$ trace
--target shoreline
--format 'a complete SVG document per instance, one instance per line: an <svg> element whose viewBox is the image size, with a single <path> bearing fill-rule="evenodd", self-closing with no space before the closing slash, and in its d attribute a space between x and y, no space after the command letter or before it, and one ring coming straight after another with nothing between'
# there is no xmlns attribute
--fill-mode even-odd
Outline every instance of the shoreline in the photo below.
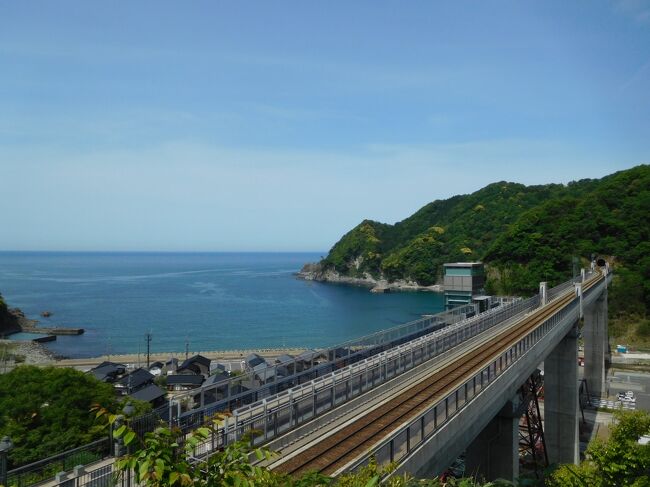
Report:
<svg viewBox="0 0 650 487"><path fill-rule="evenodd" d="M382 278L378 279L366 273L364 277L352 277L343 275L336 271L331 269L323 270L319 263L309 263L304 265L302 269L293 275L298 279L326 283L348 285L369 288L370 292L376 293L395 292L435 292L440 293L444 291L442 284L436 284L428 286L421 285L414 281L404 279L391 281Z"/></svg>
<svg viewBox="0 0 650 487"><path fill-rule="evenodd" d="M202 351L188 351L188 357L200 354L212 360L235 361L243 360L246 356L252 353L256 353L267 359L273 359L283 354L298 355L309 348L260 348L258 349L220 350ZM146 367L146 354L141 353L137 354L118 354L104 355L87 358L60 358L53 361L50 365L61 367L91 367L107 361ZM150 363L160 361L164 362L173 357L177 358L181 361L185 359L185 351L181 352L156 352L150 354Z"/></svg>
<svg viewBox="0 0 650 487"><path fill-rule="evenodd" d="M24 361L7 366L8 370L19 365L30 365L64 367L69 367L87 370L105 361L127 364L136 367L146 367L146 354L119 354L103 355L85 358L66 358L57 356L42 344L26 340L14 340L0 339L0 345L9 345L13 347L12 354L24 356ZM188 351L188 357L200 354L212 360L231 362L243 360L249 354L256 353L267 359L273 359L283 354L298 355L309 348L259 348L257 349L219 350L201 351ZM180 361L185 360L185 351L175 352L158 352L150 354L150 362L162 361L164 362L175 356Z"/></svg>

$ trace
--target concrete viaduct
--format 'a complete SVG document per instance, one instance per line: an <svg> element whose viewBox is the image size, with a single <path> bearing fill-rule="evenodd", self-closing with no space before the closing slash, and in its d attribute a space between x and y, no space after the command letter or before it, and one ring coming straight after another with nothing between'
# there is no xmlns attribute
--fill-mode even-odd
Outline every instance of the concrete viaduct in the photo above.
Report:
<svg viewBox="0 0 650 487"><path fill-rule="evenodd" d="M492 479L498 478L515 479L519 471L519 425L521 406L517 391L539 366L544 362L544 429L549 463L575 463L579 462L578 413L578 323L584 318L585 376L591 395L600 396L605 392L605 362L608 358L607 307L607 287L612 278L608 267L582 270L581 276L550 290L541 282L538 296L503 309L482 314L424 337L392 363L388 357L377 373L388 377L379 386L318 414L319 394L313 397L314 419L282 431L283 406L270 400L265 405L266 411L263 423L257 422L251 409L251 427L262 427L269 446L282 454L270 467L294 474L315 469L332 476L358 468L374 458L380 463L391 461L398 465L395 476L407 472L420 478L438 475L465 451L466 474ZM333 407L343 390L347 396L355 390L355 370L349 370L347 382L333 380L326 399ZM292 418L301 416L303 403L293 398L290 407ZM389 369L399 370L401 362L412 364L390 379ZM364 379L362 374L357 384L360 393ZM246 418L239 417L240 425L246 424Z"/></svg>

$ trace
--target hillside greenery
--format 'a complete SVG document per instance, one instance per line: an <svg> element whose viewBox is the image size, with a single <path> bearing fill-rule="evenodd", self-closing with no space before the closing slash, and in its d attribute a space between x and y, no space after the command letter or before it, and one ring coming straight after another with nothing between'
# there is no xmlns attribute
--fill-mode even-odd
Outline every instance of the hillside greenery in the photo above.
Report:
<svg viewBox="0 0 650 487"><path fill-rule="evenodd" d="M614 281L609 293L610 334L638 346L648 343L648 329L646 317L650 308L650 166L640 166L602 178L590 191L568 195L547 202L526 212L498 238L484 257L493 268L491 283L494 289L508 293L531 293L537 289L539 280L556 283L571 276L572 258L579 257L585 266L592 255L599 255L609 259L615 270Z"/></svg>
<svg viewBox="0 0 650 487"><path fill-rule="evenodd" d="M563 185L555 184L532 186L506 182L493 183L476 192L430 203L406 219L393 225L366 220L342 237L321 262L322 269L332 269L344 275L355 277L371 276L390 280L409 279L428 286L441 280L443 262L482 260L488 265L488 287L491 292L509 294L529 294L536 291L541 280L553 285L567 279L580 267L586 266L594 255L607 257L616 269L615 283L611 291L611 315L645 316L650 306L650 166L642 165L598 179L587 179Z"/></svg>

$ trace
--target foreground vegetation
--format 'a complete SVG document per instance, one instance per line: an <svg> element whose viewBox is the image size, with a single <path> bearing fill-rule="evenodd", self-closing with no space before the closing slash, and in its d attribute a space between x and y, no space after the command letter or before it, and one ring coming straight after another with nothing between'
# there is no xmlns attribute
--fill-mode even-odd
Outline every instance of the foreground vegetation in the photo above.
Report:
<svg viewBox="0 0 650 487"><path fill-rule="evenodd" d="M262 465L277 456L265 448L251 448L249 440L243 440L232 444L202 461L190 461L196 448L203 442L209 442L212 429L219 424L222 418L217 417L209 427L199 428L182 444L180 431L161 427L150 433L146 433L141 439L125 424L118 427L114 435L123 440L125 447L135 450L116 461L116 466L120 476L133 472L135 483L151 487L211 487L232 486L251 487L255 486L278 487L371 487L379 484L381 479L394 469L393 465L379 466L374 462L354 473L343 475L335 479L315 472L309 472L297 478L267 469ZM437 479L416 479L407 475L391 477L383 484L392 487L444 487L492 487L513 485L504 481L480 483L472 479L451 479L444 481ZM119 418L97 406L97 418L105 418L107 426L114 427ZM251 457L258 460L252 464Z"/></svg>
<svg viewBox="0 0 650 487"><path fill-rule="evenodd" d="M180 432L161 427L139 439L126 425L119 426L115 434L134 452L118 459L117 466L121 476L131 470L134 474L136 483L152 487L262 486L315 487L319 486L370 487L375 485L395 467L391 465L382 466L372 463L355 473L343 475L335 479L314 472L295 478L263 468L263 462L271 460L275 455L268 450L251 448L249 441L240 441L213 455L207 460L196 462L189 461L195 449L203 442L209 441L212 427L219 424L220 418L216 418L213 426L197 429L182 446ZM641 411L625 412L615 412L616 422L607 441L597 440L591 443L586 453L586 460L580 465L561 465L546 478L546 485L553 487L628 487L650 487L650 445L641 445L636 441L643 435L650 434L650 414ZM407 475L391 477L383 483L391 487L427 486L431 487L454 486L465 487L518 485L505 481L482 483L474 479L416 479ZM114 425L118 418L98 406L96 415L105 419L108 425ZM250 462L251 452L262 464L258 465ZM535 485L530 481L522 480L519 485Z"/></svg>
<svg viewBox="0 0 650 487"><path fill-rule="evenodd" d="M586 459L578 466L572 465L561 465L548 479L547 486L556 487L650 487L650 444L642 445L637 442L642 435L650 435L650 413L643 411L615 412L616 423L611 430L611 434L608 440L595 439L589 446L585 454Z"/></svg>

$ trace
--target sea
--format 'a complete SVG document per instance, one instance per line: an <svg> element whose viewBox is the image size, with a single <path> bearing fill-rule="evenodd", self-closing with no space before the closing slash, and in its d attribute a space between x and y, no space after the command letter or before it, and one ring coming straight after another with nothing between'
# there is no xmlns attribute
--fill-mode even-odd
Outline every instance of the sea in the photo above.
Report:
<svg viewBox="0 0 650 487"><path fill-rule="evenodd" d="M367 288L301 280L294 276L304 263L318 261L323 253L183 253L117 252L0 252L0 292L9 306L21 308L27 317L40 320L41 325L85 328L85 334L77 336L61 336L46 345L54 354L72 358L92 357L106 354L139 353L147 349L146 335L150 335L151 353L194 351L280 348L311 348L329 346L417 319L422 315L443 311L442 294L427 292L403 292L373 295ZM53 315L47 319L40 316L42 311L50 311Z"/></svg>

